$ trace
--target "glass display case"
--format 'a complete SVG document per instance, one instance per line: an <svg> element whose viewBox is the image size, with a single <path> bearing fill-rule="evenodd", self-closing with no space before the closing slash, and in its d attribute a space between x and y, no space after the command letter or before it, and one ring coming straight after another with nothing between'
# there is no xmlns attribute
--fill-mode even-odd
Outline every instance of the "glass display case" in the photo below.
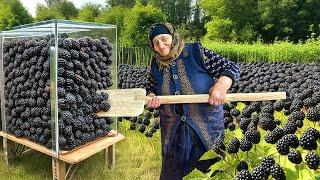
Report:
<svg viewBox="0 0 320 180"><path fill-rule="evenodd" d="M115 25L110 25L59 20L51 20L42 22L15 27L13 30L1 32L0 44L1 70L1 109L2 131L37 143L50 149L57 155L62 151L68 151L106 136L112 130L117 131L117 121L112 118L97 117L96 112L110 108L107 94L96 93L97 90L117 88L117 30Z"/></svg>

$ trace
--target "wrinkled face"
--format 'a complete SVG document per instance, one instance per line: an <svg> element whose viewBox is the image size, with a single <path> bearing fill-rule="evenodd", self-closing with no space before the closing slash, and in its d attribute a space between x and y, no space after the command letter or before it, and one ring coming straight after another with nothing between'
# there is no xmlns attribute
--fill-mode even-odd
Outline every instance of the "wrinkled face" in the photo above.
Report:
<svg viewBox="0 0 320 180"><path fill-rule="evenodd" d="M156 36L152 40L155 51L157 51L161 56L165 56L169 54L171 45L172 43L172 36L169 34L160 34Z"/></svg>

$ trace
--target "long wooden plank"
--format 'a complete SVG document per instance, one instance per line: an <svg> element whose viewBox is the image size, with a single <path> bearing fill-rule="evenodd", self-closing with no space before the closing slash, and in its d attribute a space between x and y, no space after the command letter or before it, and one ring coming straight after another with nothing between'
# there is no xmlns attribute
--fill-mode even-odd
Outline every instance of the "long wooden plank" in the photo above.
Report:
<svg viewBox="0 0 320 180"><path fill-rule="evenodd" d="M124 135L120 134L116 135L118 136L112 137L108 137L100 140L91 144L87 145L84 147L72 152L72 153L67 154L63 155L60 155L59 158L60 159L64 161L68 162L71 164L75 164L85 159L110 146L124 139L125 137Z"/></svg>
<svg viewBox="0 0 320 180"><path fill-rule="evenodd" d="M50 156L54 156L54 153L49 149L44 146L41 145L33 142L25 138L18 138L13 135L5 133L6 132L1 131L0 134L0 136L4 137L10 140L23 145L35 150L39 151L40 152Z"/></svg>
<svg viewBox="0 0 320 180"><path fill-rule="evenodd" d="M109 146L118 142L125 138L122 134L118 133L117 136L111 137L106 137L99 139L95 141L90 144L86 145L67 154L59 155L59 159L66 162L71 164L75 164L89 157L106 148ZM51 149L49 149L43 146L24 138L18 138L13 135L0 131L0 136L4 137L10 140L18 143L45 154L54 157L54 154Z"/></svg>

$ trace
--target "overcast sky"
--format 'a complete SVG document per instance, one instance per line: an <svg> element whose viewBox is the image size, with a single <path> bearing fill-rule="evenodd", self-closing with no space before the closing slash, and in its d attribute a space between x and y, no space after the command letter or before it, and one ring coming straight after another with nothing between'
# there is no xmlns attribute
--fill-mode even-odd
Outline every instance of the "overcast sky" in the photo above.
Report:
<svg viewBox="0 0 320 180"><path fill-rule="evenodd" d="M34 18L35 16L35 12L37 4L40 3L45 4L45 0L20 0L25 8L27 8L27 9ZM105 5L106 0L69 0L78 8L82 7L83 5L89 2L94 4L98 4Z"/></svg>

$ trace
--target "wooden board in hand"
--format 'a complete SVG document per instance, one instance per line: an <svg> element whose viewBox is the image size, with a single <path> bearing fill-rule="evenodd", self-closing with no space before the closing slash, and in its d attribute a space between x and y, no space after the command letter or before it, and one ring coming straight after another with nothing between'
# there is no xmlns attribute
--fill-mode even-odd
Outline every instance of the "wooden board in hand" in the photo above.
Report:
<svg viewBox="0 0 320 180"><path fill-rule="evenodd" d="M97 92L105 92L109 94L110 111L104 112L99 112L96 114L100 117L133 117L138 116L143 113L145 104L153 97L146 96L146 90L141 88L136 88L132 89L128 89L108 90L101 90ZM226 102L235 101L256 101L275 100L286 99L286 92L265 92L263 93L232 93L226 94L225 99ZM207 94L198 94L196 95L180 95L158 96L162 104L171 104L194 103L208 103L209 95Z"/></svg>

